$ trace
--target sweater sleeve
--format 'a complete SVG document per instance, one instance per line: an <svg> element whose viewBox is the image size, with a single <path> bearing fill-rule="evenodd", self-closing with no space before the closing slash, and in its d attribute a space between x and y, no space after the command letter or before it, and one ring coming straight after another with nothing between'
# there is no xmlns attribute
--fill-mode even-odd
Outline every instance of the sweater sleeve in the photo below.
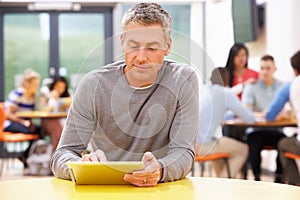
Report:
<svg viewBox="0 0 300 200"><path fill-rule="evenodd" d="M251 109L253 109L254 104L255 106L254 90L253 84L247 84L245 88L243 93L242 100L243 105L245 105Z"/></svg>
<svg viewBox="0 0 300 200"><path fill-rule="evenodd" d="M228 108L229 109L233 111L237 116L245 122L248 123L254 123L255 121L255 117L253 113L248 109L243 106L240 102L236 95L232 93L228 90L227 89L226 96L226 104Z"/></svg>
<svg viewBox="0 0 300 200"><path fill-rule="evenodd" d="M68 173L67 162L70 161L77 161L81 160L81 156L82 152L86 149L88 143L95 129L97 120L96 119L94 100L93 96L95 84L91 84L92 81L88 78L84 78L80 83L78 87L74 96L70 110L57 148L54 153L51 160L51 169L55 176L60 178L67 179L71 179Z"/></svg>
<svg viewBox="0 0 300 200"><path fill-rule="evenodd" d="M183 178L189 173L193 166L195 154L195 146L197 137L199 120L199 114L198 91L198 83L197 78L195 73L192 73L184 83L180 90L179 98L176 112L169 135L170 139L169 150L166 156L158 160L163 166L163 172L162 176L161 181L171 181Z"/></svg>
<svg viewBox="0 0 300 200"><path fill-rule="evenodd" d="M269 121L274 121L277 116L283 108L286 102L287 103L289 100L289 91L291 83L286 83L288 84L283 85L280 89L276 94L275 97L271 103L267 113L266 115L266 119Z"/></svg>

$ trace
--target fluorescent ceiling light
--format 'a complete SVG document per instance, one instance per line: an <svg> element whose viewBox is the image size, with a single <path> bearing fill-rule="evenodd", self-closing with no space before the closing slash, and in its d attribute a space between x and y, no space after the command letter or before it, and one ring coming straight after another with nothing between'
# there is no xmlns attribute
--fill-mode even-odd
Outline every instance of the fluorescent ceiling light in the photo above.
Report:
<svg viewBox="0 0 300 200"><path fill-rule="evenodd" d="M32 3L28 4L27 9L31 11L42 10L73 10L78 11L81 9L81 5L78 3L74 3L67 1L39 1Z"/></svg>

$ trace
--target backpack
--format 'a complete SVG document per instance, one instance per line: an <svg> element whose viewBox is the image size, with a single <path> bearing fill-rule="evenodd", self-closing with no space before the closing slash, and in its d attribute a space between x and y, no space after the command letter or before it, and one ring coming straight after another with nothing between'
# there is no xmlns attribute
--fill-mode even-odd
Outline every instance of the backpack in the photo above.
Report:
<svg viewBox="0 0 300 200"><path fill-rule="evenodd" d="M46 140L40 139L32 143L31 148L30 146L29 154L27 160L28 167L30 176L31 175L51 175L50 162L52 154L52 145L47 142Z"/></svg>

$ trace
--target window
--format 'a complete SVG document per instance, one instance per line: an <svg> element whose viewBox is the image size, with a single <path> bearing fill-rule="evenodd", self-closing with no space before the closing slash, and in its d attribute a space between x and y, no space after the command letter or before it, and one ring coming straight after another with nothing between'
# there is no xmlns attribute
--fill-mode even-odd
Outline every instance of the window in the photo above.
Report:
<svg viewBox="0 0 300 200"><path fill-rule="evenodd" d="M112 36L112 7L82 6L80 11L28 11L26 6L20 7L0 7L0 70L1 74L0 87L0 101L4 101L9 92L19 85L22 79L22 75L25 69L30 68L40 73L43 80L50 75L55 75L59 74L67 77L73 90L78 80L77 73L83 74L97 67L112 61L112 44L102 43L108 38ZM97 55L91 57L95 58L93 66L86 63L84 67L80 67L86 60L92 50L97 47Z"/></svg>
<svg viewBox="0 0 300 200"><path fill-rule="evenodd" d="M8 14L4 15L4 29L4 72L5 90L4 96L7 97L8 93L19 84L22 79L22 75L25 69L30 68L40 73L42 78L48 77L49 47L49 27L47 27L47 21L49 25L49 14L25 13L21 14Z"/></svg>

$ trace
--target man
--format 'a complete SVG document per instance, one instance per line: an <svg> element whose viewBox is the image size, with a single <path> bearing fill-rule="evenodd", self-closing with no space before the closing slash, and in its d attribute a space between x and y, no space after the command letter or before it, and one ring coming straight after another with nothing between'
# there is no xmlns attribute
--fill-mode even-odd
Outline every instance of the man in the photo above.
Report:
<svg viewBox="0 0 300 200"><path fill-rule="evenodd" d="M294 72L297 77L296 78L291 84L289 93L291 102L297 118L298 124L298 135L296 136L284 138L283 139L279 141L278 147L282 164L283 164L285 177L287 179L288 183L296 185L300 185L300 176L298 168L295 161L287 158L284 155L285 152L288 152L300 155L300 128L299 130L300 124L300 100L299 96L300 92L300 76L298 76L300 71L300 51L297 51L291 58L291 64L293 68Z"/></svg>
<svg viewBox="0 0 300 200"><path fill-rule="evenodd" d="M234 139L225 136L219 137L221 134L220 126L224 120L227 111L232 111L241 119L247 123L255 123L255 118L252 112L243 106L236 95L232 93L230 89L225 87L229 85L229 74L226 68L217 67L212 72L211 81L212 85L203 87L201 91L200 112L200 119L201 125L199 130L197 152L198 155L204 155L216 153L230 153L229 163L231 174L235 178L247 159L248 151L247 145ZM224 161L222 160L215 160L213 164L217 177L227 177L227 173Z"/></svg>
<svg viewBox="0 0 300 200"><path fill-rule="evenodd" d="M261 117L265 116L266 110L269 106L278 90L282 85L279 81L275 79L273 75L276 69L273 57L269 55L261 57L259 79L255 84L247 85L242 98L242 102L249 108L256 113L257 117ZM249 134L247 138L247 142L249 146L249 158L251 163L254 176L256 180L260 180L261 170L260 171L261 158L260 153L264 146L272 146L276 147L279 140L285 136L280 129L276 128L257 128L252 131L246 130ZM282 168L279 157L278 155L277 160L277 166L276 173L275 182L281 182Z"/></svg>
<svg viewBox="0 0 300 200"><path fill-rule="evenodd" d="M171 25L171 17L160 5L153 3L140 3L135 5L126 12L122 19L123 31L120 38L122 47L125 57L125 61L116 62L99 69L93 71L86 75L77 89L70 110L58 147L53 156L51 166L55 176L69 180L66 163L70 161L87 161L91 162L114 161L124 161L142 160L145 166L143 170L124 175L124 180L137 186L155 186L158 182L171 181L180 179L187 175L192 168L199 121L198 86L196 72L188 66L174 62L163 60L170 52L172 40L170 35ZM79 157L85 149L90 141L92 148L92 153Z"/></svg>
<svg viewBox="0 0 300 200"><path fill-rule="evenodd" d="M266 114L266 119L269 121L273 121L277 119L279 120L280 119L289 117L287 113L283 110L284 106L290 99L290 90L291 82L287 82L289 83L286 83L280 88L275 97L270 105L270 106L267 113ZM299 63L300 61L297 60L300 54L300 52L296 52L292 58L291 59L291 63L294 73L295 76L297 77L300 73L300 65L298 65L298 61Z"/></svg>

